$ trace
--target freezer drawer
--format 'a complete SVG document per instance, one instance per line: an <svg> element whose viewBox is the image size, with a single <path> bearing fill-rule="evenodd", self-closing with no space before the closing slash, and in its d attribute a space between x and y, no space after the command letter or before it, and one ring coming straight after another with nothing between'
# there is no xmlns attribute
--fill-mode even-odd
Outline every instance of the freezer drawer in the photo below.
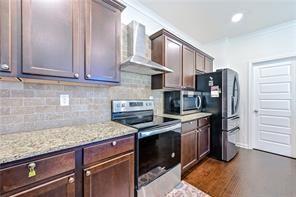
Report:
<svg viewBox="0 0 296 197"><path fill-rule="evenodd" d="M239 130L239 127L229 131L222 131L222 160L226 161L230 161L237 153L238 151L238 147L236 146L237 136L240 129Z"/></svg>
<svg viewBox="0 0 296 197"><path fill-rule="evenodd" d="M229 131L234 129L240 126L240 117L238 116L234 116L236 117L226 118L222 118L222 130L225 131Z"/></svg>

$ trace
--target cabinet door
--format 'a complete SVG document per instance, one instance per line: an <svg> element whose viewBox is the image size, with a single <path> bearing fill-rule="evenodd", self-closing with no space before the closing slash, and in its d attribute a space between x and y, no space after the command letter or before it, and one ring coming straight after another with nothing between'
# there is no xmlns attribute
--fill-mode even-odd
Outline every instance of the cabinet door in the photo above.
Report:
<svg viewBox="0 0 296 197"><path fill-rule="evenodd" d="M124 197L134 197L134 153L129 153L109 160L90 167L84 170L84 197L117 197L119 196Z"/></svg>
<svg viewBox="0 0 296 197"><path fill-rule="evenodd" d="M170 68L175 71L174 72L165 74L165 87L172 88L181 88L182 82L182 44L166 36L165 37L165 66Z"/></svg>
<svg viewBox="0 0 296 197"><path fill-rule="evenodd" d="M194 131L191 131L181 135L181 160L182 172L186 171L188 169L193 165L194 165L197 160L197 149L198 151L197 144L197 134L196 130L192 130Z"/></svg>
<svg viewBox="0 0 296 197"><path fill-rule="evenodd" d="M102 0L87 0L86 3L86 31L85 29L86 44L85 48L86 52L86 69L85 78L89 80L96 80L112 82L119 82L120 49L120 38L121 26L120 17L121 11L106 3Z"/></svg>
<svg viewBox="0 0 296 197"><path fill-rule="evenodd" d="M204 55L201 54L197 52L195 53L196 61L196 65L195 63L196 70L198 70L200 72L204 72L205 70L205 59Z"/></svg>
<svg viewBox="0 0 296 197"><path fill-rule="evenodd" d="M183 88L195 89L195 54L194 49L188 47L183 45L183 86L182 84Z"/></svg>
<svg viewBox="0 0 296 197"><path fill-rule="evenodd" d="M13 196L18 197L74 197L75 195L75 181L74 174L71 174L71 175L56 179L53 180L37 186L20 192L13 195Z"/></svg>
<svg viewBox="0 0 296 197"><path fill-rule="evenodd" d="M210 58L205 57L205 71L206 73L213 72L213 60L209 59Z"/></svg>
<svg viewBox="0 0 296 197"><path fill-rule="evenodd" d="M0 3L0 72L7 73L11 73L12 69L12 41L12 19L12 9L15 2L16 1L8 0L1 0Z"/></svg>
<svg viewBox="0 0 296 197"><path fill-rule="evenodd" d="M211 127L208 126L204 127L200 129L199 130L199 158L202 158L203 157L210 152L210 128Z"/></svg>
<svg viewBox="0 0 296 197"><path fill-rule="evenodd" d="M79 33L78 24L78 4L77 0L42 1L38 0L23 0L22 3L22 72L28 74L33 74L37 75L61 77L74 78L78 78L78 61L79 57L78 48L78 31Z"/></svg>

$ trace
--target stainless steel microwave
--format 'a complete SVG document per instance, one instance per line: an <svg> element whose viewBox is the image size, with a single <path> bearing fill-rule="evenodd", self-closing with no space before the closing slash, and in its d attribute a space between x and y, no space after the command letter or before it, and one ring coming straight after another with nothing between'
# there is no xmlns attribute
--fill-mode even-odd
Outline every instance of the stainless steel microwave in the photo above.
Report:
<svg viewBox="0 0 296 197"><path fill-rule="evenodd" d="M202 96L201 92L189 91L184 91L180 90L182 91L172 91L164 92L164 113L169 114L184 115L193 113L200 112L202 108Z"/></svg>

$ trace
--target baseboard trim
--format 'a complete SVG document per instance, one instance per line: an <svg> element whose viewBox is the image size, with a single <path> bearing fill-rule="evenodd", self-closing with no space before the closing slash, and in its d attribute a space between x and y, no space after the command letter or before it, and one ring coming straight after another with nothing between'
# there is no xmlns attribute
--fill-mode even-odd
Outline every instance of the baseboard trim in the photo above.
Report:
<svg viewBox="0 0 296 197"><path fill-rule="evenodd" d="M253 149L249 147L249 145L241 143L237 143L236 145L241 148L248 149Z"/></svg>

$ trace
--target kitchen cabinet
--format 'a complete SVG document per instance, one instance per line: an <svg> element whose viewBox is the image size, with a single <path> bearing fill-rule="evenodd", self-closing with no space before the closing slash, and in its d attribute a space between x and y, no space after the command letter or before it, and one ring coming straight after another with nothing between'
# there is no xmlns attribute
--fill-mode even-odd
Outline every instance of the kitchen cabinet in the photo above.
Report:
<svg viewBox="0 0 296 197"><path fill-rule="evenodd" d="M209 117L206 117L186 122L182 123L181 144L181 157L182 175L183 175L205 157L209 154L210 150L210 124Z"/></svg>
<svg viewBox="0 0 296 197"><path fill-rule="evenodd" d="M0 166L0 196L28 196L37 197L57 196L61 197L88 196L93 197L97 196L104 197L114 197L119 195L123 197L134 197L134 189L134 135L128 135L107 140L100 142L83 145L58 152L48 153L45 155L40 155L30 158L5 164Z"/></svg>
<svg viewBox="0 0 296 197"><path fill-rule="evenodd" d="M196 70L199 72L204 72L205 70L205 56L201 54L198 52L196 52L195 55L196 63L195 61Z"/></svg>
<svg viewBox="0 0 296 197"><path fill-rule="evenodd" d="M31 0L33 1L23 0L22 3L22 73L56 77L79 78L79 47L78 43L79 31L79 14L78 1L72 0L48 1Z"/></svg>
<svg viewBox="0 0 296 197"><path fill-rule="evenodd" d="M31 0L13 1L15 0L0 1L1 30L0 28L0 59L0 76L13 76L25 81L29 81L50 80L58 82L68 82L96 84L117 84L121 81L119 76L121 32L121 11L126 7L115 0L89 0L85 1L71 0L49 1Z"/></svg>
<svg viewBox="0 0 296 197"><path fill-rule="evenodd" d="M52 196L71 197L75 197L75 181L74 174L70 175L52 180L34 187L17 193L12 196L23 197L45 197ZM5 194L3 197L6 196Z"/></svg>
<svg viewBox="0 0 296 197"><path fill-rule="evenodd" d="M160 74L152 76L152 89L171 88L176 88L180 89L182 85L182 45L179 41L168 35L166 35L162 34L152 39L152 44L151 59L156 62L167 67L175 71L172 73Z"/></svg>
<svg viewBox="0 0 296 197"><path fill-rule="evenodd" d="M195 53L194 49L185 45L183 45L183 73L182 71L183 77L182 75L183 82L182 84L183 88L190 89L195 89Z"/></svg>
<svg viewBox="0 0 296 197"><path fill-rule="evenodd" d="M213 58L199 50L180 38L164 29L163 29L150 36L151 41L152 45L151 52L151 59L156 62L164 66L171 68L175 72L155 75L152 76L152 89L184 89L195 90L195 76L196 70L200 70L199 72L205 72L205 57L207 57L209 62L213 60ZM209 71L211 66L208 66Z"/></svg>
<svg viewBox="0 0 296 197"><path fill-rule="evenodd" d="M198 156L197 158L198 152L197 154L198 149L197 146L198 138L196 130L192 130L192 131L185 133L181 135L181 160L182 172L185 171L191 167L196 163Z"/></svg>
<svg viewBox="0 0 296 197"><path fill-rule="evenodd" d="M14 57L16 56L14 54L16 43L12 40L15 39L16 33L16 17L17 15L16 10L17 2L12 0L7 0L3 1L0 1L0 75L3 76L11 76L15 74L15 61Z"/></svg>
<svg viewBox="0 0 296 197"><path fill-rule="evenodd" d="M85 169L84 170L84 197L94 197L98 196L103 197L116 197L119 195L122 197L134 197L134 154L135 153L131 152L97 164Z"/></svg>
<svg viewBox="0 0 296 197"><path fill-rule="evenodd" d="M165 61L164 65L170 68L175 71L173 73L169 73L165 75L165 87L172 88L176 88L174 87L180 88L182 84L182 44L177 41L166 36L165 39Z"/></svg>
<svg viewBox="0 0 296 197"><path fill-rule="evenodd" d="M210 128L208 125L199 129L199 159L201 159L207 154L210 152Z"/></svg>
<svg viewBox="0 0 296 197"><path fill-rule="evenodd" d="M86 55L85 58L85 80L92 80L114 82L119 82L120 50L121 25L120 16L121 12L124 7L121 7L118 9L102 0L85 0L86 7L86 11L85 15L86 20L85 31L85 41L86 39L85 48Z"/></svg>
<svg viewBox="0 0 296 197"><path fill-rule="evenodd" d="M213 72L213 60L207 57L205 57L205 71L206 73Z"/></svg>

